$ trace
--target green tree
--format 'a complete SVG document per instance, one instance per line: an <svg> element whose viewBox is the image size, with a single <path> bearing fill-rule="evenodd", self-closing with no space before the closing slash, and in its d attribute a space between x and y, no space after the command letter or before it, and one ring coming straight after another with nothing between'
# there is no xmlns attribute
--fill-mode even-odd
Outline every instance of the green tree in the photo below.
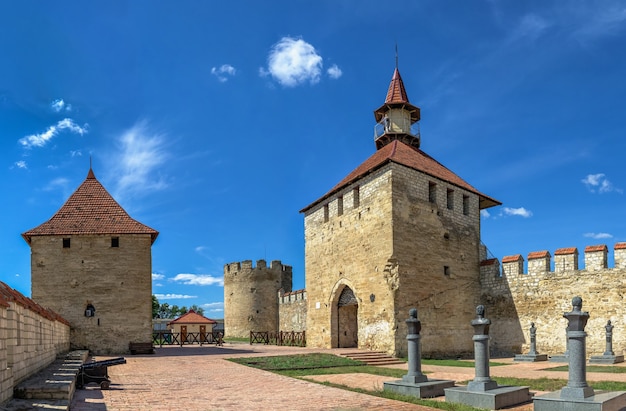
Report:
<svg viewBox="0 0 626 411"><path fill-rule="evenodd" d="M159 316L159 312L160 304L156 296L154 295L152 295L152 318L156 318Z"/></svg>
<svg viewBox="0 0 626 411"><path fill-rule="evenodd" d="M189 309L189 310L193 310L197 313L201 315L204 315L204 309L194 304L195 305L190 306Z"/></svg>

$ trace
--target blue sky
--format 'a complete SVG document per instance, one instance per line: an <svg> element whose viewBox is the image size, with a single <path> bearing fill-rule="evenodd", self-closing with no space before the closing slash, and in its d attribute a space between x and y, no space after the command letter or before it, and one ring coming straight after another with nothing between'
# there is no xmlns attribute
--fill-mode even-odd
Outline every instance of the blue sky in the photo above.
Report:
<svg viewBox="0 0 626 411"><path fill-rule="evenodd" d="M208 317L223 317L223 264L245 260L279 260L294 267L294 289L305 287L303 217L298 211L320 197L375 151L373 110L382 105L395 65L395 48L397 43L400 69L411 102L421 108L422 149L484 193L504 203L482 215L482 239L495 257L577 246L582 254L586 245L608 244L610 265L614 243L626 240L625 162L626 138L626 6L621 1L421 1L317 0L208 2L204 1L71 1L37 2L27 0L0 4L0 193L0 280L30 296L30 249L19 234L48 220L86 177L91 159L96 177L134 218L161 232L153 247L153 293L168 304L203 306Z"/></svg>

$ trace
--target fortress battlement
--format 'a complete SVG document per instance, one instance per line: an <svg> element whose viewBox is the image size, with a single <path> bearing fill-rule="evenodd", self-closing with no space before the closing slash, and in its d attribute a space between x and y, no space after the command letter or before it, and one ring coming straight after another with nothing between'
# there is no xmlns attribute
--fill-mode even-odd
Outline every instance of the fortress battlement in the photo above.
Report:
<svg viewBox="0 0 626 411"><path fill-rule="evenodd" d="M250 275L256 272L259 273L269 269L271 272L286 274L290 276L292 272L292 267L287 265L283 265L280 260L272 260L268 269L265 259L256 260L256 266L254 266L252 260L246 260L239 262L235 262L229 263L224 266L224 276L233 275L240 273L245 273Z"/></svg>
<svg viewBox="0 0 626 411"><path fill-rule="evenodd" d="M285 292L282 289L278 291L278 296L279 304L286 304L298 301L302 301L307 299L306 289L295 290L291 292Z"/></svg>
<svg viewBox="0 0 626 411"><path fill-rule="evenodd" d="M500 261L496 258L482 260L480 265L481 279L483 286L495 285L502 280L515 281L516 277L524 276L538 278L552 276L575 276L602 270L615 271L622 274L626 268L626 242L622 242L614 244L614 268L608 268L608 247L604 244L587 246L584 251L584 268L579 269L579 250L575 247L557 249L554 253L554 263L552 263L552 255L547 250L531 252L527 256L527 271L524 273L524 259L521 254L506 256ZM502 267L500 270L500 262Z"/></svg>

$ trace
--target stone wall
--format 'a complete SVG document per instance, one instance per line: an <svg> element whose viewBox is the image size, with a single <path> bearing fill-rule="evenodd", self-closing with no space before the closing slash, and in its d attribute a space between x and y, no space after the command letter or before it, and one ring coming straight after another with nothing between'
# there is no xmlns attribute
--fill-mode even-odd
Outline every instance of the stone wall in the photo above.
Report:
<svg viewBox="0 0 626 411"><path fill-rule="evenodd" d="M240 263L232 263L224 265L224 313L225 331L228 337L248 338L251 331L278 331L278 291L282 289L286 292L290 292L292 287L292 267L284 265L279 261L272 261L268 268L265 260L258 260L255 268L251 261L247 260Z"/></svg>
<svg viewBox="0 0 626 411"><path fill-rule="evenodd" d="M285 331L289 332L293 331L298 332L306 331L307 299L307 295L306 290L298 290L285 293L281 290L278 294L279 312L279 323L278 327L279 331Z"/></svg>
<svg viewBox="0 0 626 411"><path fill-rule="evenodd" d="M417 308L422 327L421 345L423 356L442 357L461 355L470 355L473 351L471 320L475 315L475 308L480 298L479 265L480 224L478 195L413 169L393 164L393 218L391 222L394 228L393 239L393 265L389 264L388 282L393 287L395 295L395 316L397 320L393 325L398 331L395 336L396 355L406 355L407 320L410 308Z"/></svg>
<svg viewBox="0 0 626 411"><path fill-rule="evenodd" d="M554 252L554 263L549 251L529 252L526 273L524 269L524 259L520 254L502 258L502 270L497 259L484 260L481 266L482 300L487 308L487 317L492 319L491 336L491 346L493 351L507 354L525 352L529 349L529 323L534 322L537 329L537 352L548 354L562 354L565 350L567 321L561 316L572 309L571 301L574 296L581 296L583 300L583 310L591 313L586 328L587 336L587 354L600 356L605 350L605 325L609 319L615 327L613 331L613 349L617 355L622 355L626 347L626 298L623 291L626 284L626 243L619 243L614 246L614 268L608 268L608 248L605 244L586 247L584 253L584 268L578 269L579 254L577 248L562 248Z"/></svg>
<svg viewBox="0 0 626 411"><path fill-rule="evenodd" d="M308 301L307 324L307 345L315 347L338 347L343 342L337 337L347 331L339 327L338 299L345 287L350 287L358 303L358 348L394 352L396 317L394 306L394 280L389 268L394 266L392 218L391 167L382 167L306 211L304 219L305 227L305 258L306 288Z"/></svg>
<svg viewBox="0 0 626 411"><path fill-rule="evenodd" d="M151 248L152 240L149 234L115 235L119 240L118 247L113 246L111 235L49 236L33 236L31 242L32 299L43 306L49 308L63 316L71 325L71 339L72 349L87 349L96 354L127 354L129 342L151 342L152 320L151 301L152 289ZM90 317L84 315L88 305L95 307L95 315ZM70 238L70 247L63 247L63 238Z"/></svg>
<svg viewBox="0 0 626 411"><path fill-rule="evenodd" d="M13 396L13 387L31 375L44 368L54 361L57 355L69 351L70 347L70 330L69 323L55 313L42 307L0 281L0 405Z"/></svg>
<svg viewBox="0 0 626 411"><path fill-rule="evenodd" d="M307 341L311 346L334 347L342 344L336 337L346 329L337 310L337 299L344 287L350 287L358 301L358 348L381 350L400 356L406 353L406 320L410 308L417 307L423 326L422 350L425 356L455 355L471 352L472 346L470 322L480 297L479 265L480 224L478 195L402 165L390 163L375 171L306 211L305 218L305 259L308 298ZM459 338L461 332L467 332L467 339ZM358 191L359 201L353 201Z"/></svg>

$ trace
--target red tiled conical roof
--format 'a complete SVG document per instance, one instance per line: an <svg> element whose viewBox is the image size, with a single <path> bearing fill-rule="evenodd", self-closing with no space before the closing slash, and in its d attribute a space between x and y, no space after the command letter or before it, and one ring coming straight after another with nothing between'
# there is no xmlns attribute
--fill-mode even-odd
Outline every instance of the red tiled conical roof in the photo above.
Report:
<svg viewBox="0 0 626 411"><path fill-rule="evenodd" d="M396 67L393 74L386 97L385 102L381 107L374 111L375 117L377 122L381 121L385 114L389 111L390 107L398 106L402 106L411 112L411 120L414 122L420 120L420 109L409 102L408 96L401 76L397 67Z"/></svg>
<svg viewBox="0 0 626 411"><path fill-rule="evenodd" d="M32 236L70 235L93 234L150 234L154 243L159 233L155 230L131 218L128 214L112 197L96 178L91 168L86 179L68 199L62 207L46 222L22 234L23 238L30 244Z"/></svg>
<svg viewBox="0 0 626 411"><path fill-rule="evenodd" d="M400 141L396 140L378 150L322 197L300 211L305 212L316 205L362 177L380 168L389 162L394 162L427 174L442 180L478 195L480 200L480 209L486 208L501 204L500 202L490 197L483 194L466 182L461 178L424 152L416 148L411 147Z"/></svg>

